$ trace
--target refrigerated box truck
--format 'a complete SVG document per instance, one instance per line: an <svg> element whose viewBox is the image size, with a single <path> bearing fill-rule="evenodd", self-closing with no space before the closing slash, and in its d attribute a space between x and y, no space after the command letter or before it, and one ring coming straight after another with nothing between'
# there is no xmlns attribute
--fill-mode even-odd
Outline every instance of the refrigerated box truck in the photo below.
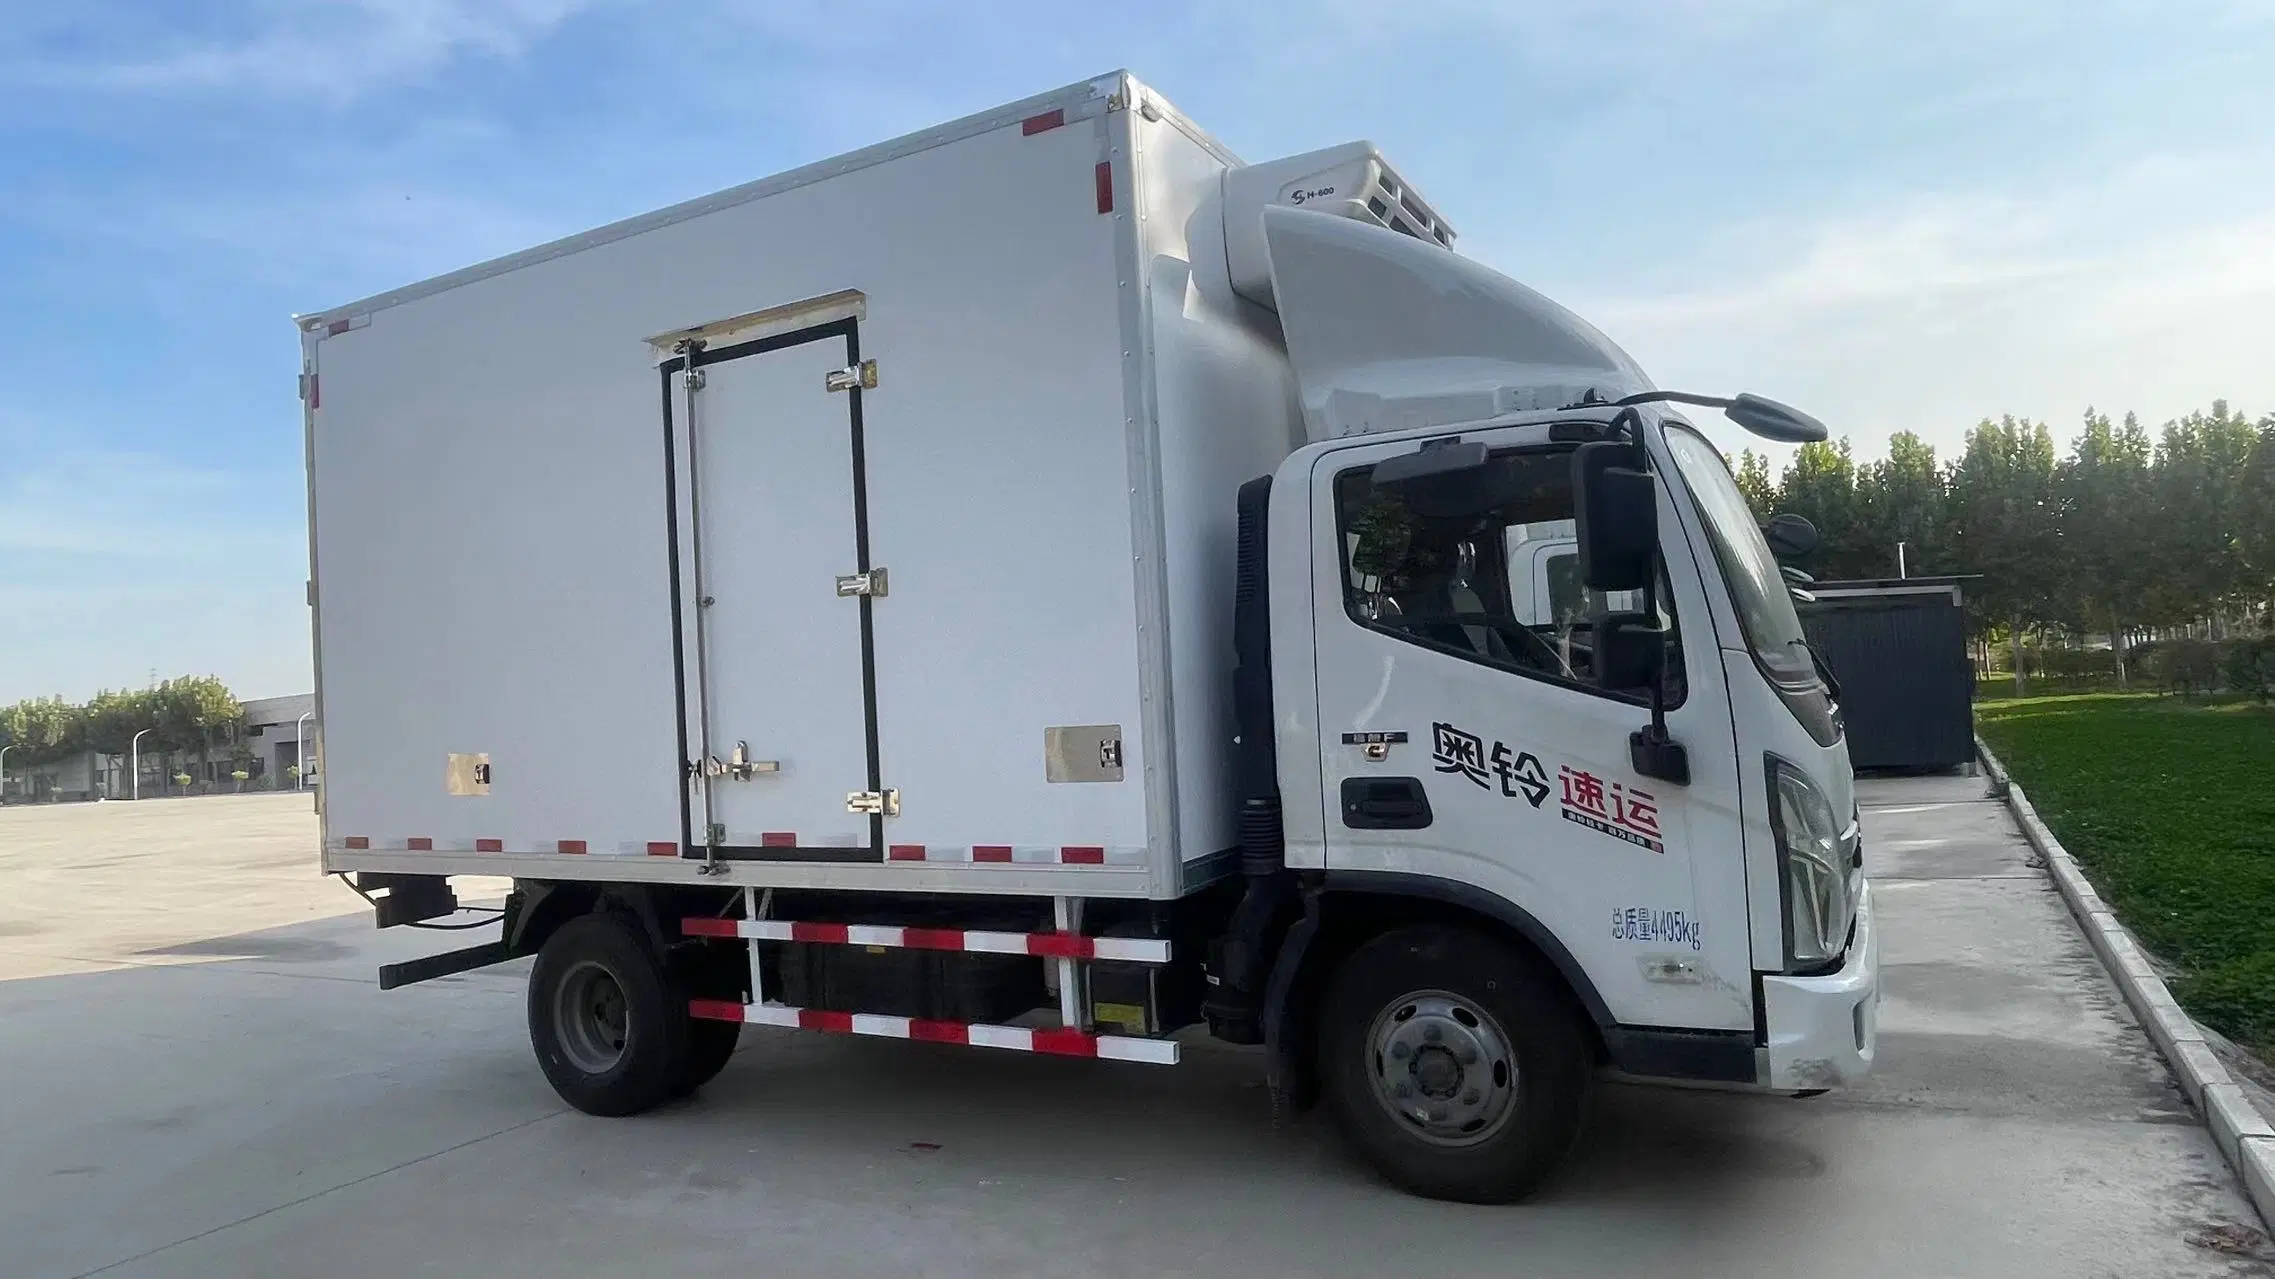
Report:
<svg viewBox="0 0 2275 1279"><path fill-rule="evenodd" d="M1771 401L1666 394L1605 336L1553 302L1456 253L1448 220L1367 142L1248 166L1131 75L1114 74L300 320L323 787L322 862L373 898L380 927L431 922L456 909L453 875L512 878L495 940L382 970L387 987L533 954L527 1019L539 1066L566 1101L592 1114L633 1114L703 1086L750 1024L1170 1065L1196 1034L1254 1046L1278 1100L1325 1103L1367 1160L1423 1195L1505 1201L1531 1189L1575 1140L1592 1080L1605 1074L1804 1094L1856 1080L1873 1060L1877 954L1842 729L1776 568L1719 452L1672 406L1705 404L1778 439L1821 437L1822 426ZM1571 521L1590 615L1543 620L1516 529Z"/></svg>

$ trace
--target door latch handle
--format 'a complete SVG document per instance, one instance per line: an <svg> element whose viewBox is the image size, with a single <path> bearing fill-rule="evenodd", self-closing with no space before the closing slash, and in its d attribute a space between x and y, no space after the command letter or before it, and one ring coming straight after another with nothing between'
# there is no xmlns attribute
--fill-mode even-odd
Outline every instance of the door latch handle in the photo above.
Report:
<svg viewBox="0 0 2275 1279"><path fill-rule="evenodd" d="M1353 777L1342 780L1340 794L1344 825L1351 829L1394 830L1422 829L1431 825L1434 817L1423 782L1415 777Z"/></svg>
<svg viewBox="0 0 2275 1279"><path fill-rule="evenodd" d="M758 760L750 758L747 741L739 741L732 755L725 761L714 755L700 761L691 761L686 765L688 776L708 779L724 777L739 781L749 780L755 775L779 773L781 762L774 760Z"/></svg>
<svg viewBox="0 0 2275 1279"><path fill-rule="evenodd" d="M736 748L725 765L725 773L734 780L746 781L758 774L770 774L779 772L779 760L756 760L749 757L748 741L738 741Z"/></svg>

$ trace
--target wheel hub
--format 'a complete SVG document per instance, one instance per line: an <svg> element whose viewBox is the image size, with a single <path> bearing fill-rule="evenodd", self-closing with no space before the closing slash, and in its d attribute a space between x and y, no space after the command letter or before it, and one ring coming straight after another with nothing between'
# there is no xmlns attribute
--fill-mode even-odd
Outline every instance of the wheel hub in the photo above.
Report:
<svg viewBox="0 0 2275 1279"><path fill-rule="evenodd" d="M1430 1045L1412 1057L1409 1069L1417 1088L1424 1097L1443 1098L1454 1096L1459 1090L1465 1072L1451 1052L1439 1046Z"/></svg>
<svg viewBox="0 0 2275 1279"><path fill-rule="evenodd" d="M1491 1015L1469 1000L1444 991L1415 992L1390 1003L1376 1020L1369 1035L1372 1061L1371 1078L1378 1101L1423 1139L1449 1146L1471 1145L1492 1136L1514 1112L1518 1080L1515 1057L1505 1033Z"/></svg>
<svg viewBox="0 0 2275 1279"><path fill-rule="evenodd" d="M577 966L560 981L555 999L555 1022L560 1050L577 1070L588 1075L604 1074L622 1059L630 1035L626 995L612 972L599 963L588 961Z"/></svg>

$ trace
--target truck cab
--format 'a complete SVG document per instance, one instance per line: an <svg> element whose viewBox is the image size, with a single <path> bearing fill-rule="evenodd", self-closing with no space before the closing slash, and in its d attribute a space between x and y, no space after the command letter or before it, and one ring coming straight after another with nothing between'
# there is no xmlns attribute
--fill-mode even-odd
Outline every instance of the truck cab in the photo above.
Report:
<svg viewBox="0 0 2275 1279"><path fill-rule="evenodd" d="M1584 1070L1553 1065L1573 1053L1627 1076L1806 1094L1861 1078L1875 1053L1877 950L1841 714L1810 653L1783 577L1719 450L1667 400L1715 403L1774 434L1815 426L1779 406L1662 395L1609 340L1549 300L1436 247L1313 214L1265 209L1276 297L1313 440L1244 496L1243 589L1269 602L1246 616L1240 652L1269 651L1269 694L1244 701L1243 743L1271 742L1273 790L1244 802L1277 804L1282 850L1250 855L1251 897L1275 894L1302 917L1260 939L1292 1012L1265 1008L1264 1039L1304 1046L1285 1055L1299 1089L1321 1088L1357 1141L1410 1187L1467 1198L1463 1186L1521 1181L1562 1140ZM1237 1024L1240 944L1227 947L1214 1011ZM1342 974L1306 1006L1300 972ZM1327 302L1364 296L1362 313Z"/></svg>

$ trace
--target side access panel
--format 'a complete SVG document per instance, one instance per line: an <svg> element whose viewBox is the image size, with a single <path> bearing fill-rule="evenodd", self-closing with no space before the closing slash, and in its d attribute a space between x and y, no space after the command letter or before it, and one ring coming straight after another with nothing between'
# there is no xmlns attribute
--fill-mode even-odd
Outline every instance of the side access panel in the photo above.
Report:
<svg viewBox="0 0 2275 1279"><path fill-rule="evenodd" d="M691 352L664 368L676 439L686 444L683 529L689 541L681 563L682 671L691 717L688 856L797 860L878 860L878 817L851 809L848 796L876 791L875 713L866 525L858 372L857 320L845 319L824 326Z"/></svg>

